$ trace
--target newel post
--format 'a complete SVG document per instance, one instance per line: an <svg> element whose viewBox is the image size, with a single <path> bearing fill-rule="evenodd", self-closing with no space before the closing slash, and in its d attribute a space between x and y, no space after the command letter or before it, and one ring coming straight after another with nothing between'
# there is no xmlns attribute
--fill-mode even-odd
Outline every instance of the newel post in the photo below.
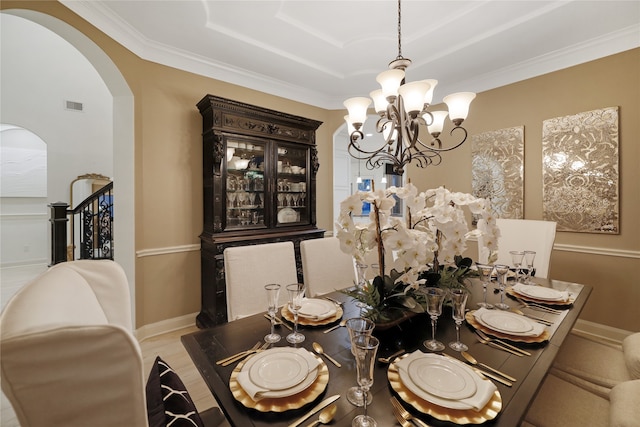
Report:
<svg viewBox="0 0 640 427"><path fill-rule="evenodd" d="M63 202L58 202L47 205L51 210L50 216L51 230L51 265L53 265L67 261L67 225L68 221L67 212L69 205Z"/></svg>

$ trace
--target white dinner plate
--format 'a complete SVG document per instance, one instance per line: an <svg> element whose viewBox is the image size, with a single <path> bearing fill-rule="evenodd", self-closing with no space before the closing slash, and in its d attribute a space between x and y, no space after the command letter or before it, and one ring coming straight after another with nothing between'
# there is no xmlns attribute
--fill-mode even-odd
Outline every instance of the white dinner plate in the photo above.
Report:
<svg viewBox="0 0 640 427"><path fill-rule="evenodd" d="M534 299L550 301L564 301L564 294L557 290L549 288L537 286L519 286L516 290L517 292Z"/></svg>
<svg viewBox="0 0 640 427"><path fill-rule="evenodd" d="M286 223L297 222L298 220L296 212L292 209L288 207L287 207L278 211L277 218L279 223Z"/></svg>
<svg viewBox="0 0 640 427"><path fill-rule="evenodd" d="M330 301L321 299L305 298L303 300L302 305L298 312L299 316L310 318L325 318L336 313L336 307L334 303Z"/></svg>
<svg viewBox="0 0 640 427"><path fill-rule="evenodd" d="M284 398L301 392L307 389L316 379L319 372L318 368L320 365L315 366L313 369L310 369L307 363L307 376L299 383L289 388L278 390L270 390L262 392L262 398ZM278 347L266 351L248 359L240 371L247 371L251 372L252 367L260 360L259 356L266 353L278 353L279 355L288 354L293 354L302 350L289 347ZM253 382L251 378L248 379Z"/></svg>
<svg viewBox="0 0 640 427"><path fill-rule="evenodd" d="M413 393L422 399L439 406L457 410L466 410L474 408L470 403L463 401L465 400L448 399L437 396L426 391L416 383L410 374L405 369L398 369L399 376L404 385ZM477 374L470 375L476 386L476 390L478 390L480 381L483 381ZM421 356L421 358L427 356L443 358L445 356L440 356L433 354L425 354ZM463 368L467 367L461 366Z"/></svg>
<svg viewBox="0 0 640 427"><path fill-rule="evenodd" d="M475 394L477 388L476 384L471 375L464 367L459 364L438 356L427 354L425 356L412 361L409 365L408 372L413 382L425 391L435 396L447 399L462 399L467 398Z"/></svg>
<svg viewBox="0 0 640 427"><path fill-rule="evenodd" d="M262 388L274 391L287 389L299 384L305 379L308 374L309 368L305 359L300 355L296 353L269 352L262 357L259 355L255 356L258 360L254 362L249 370L249 377L253 383Z"/></svg>
<svg viewBox="0 0 640 427"><path fill-rule="evenodd" d="M525 334L530 332L533 330L534 326L530 320L523 316L506 311L488 310L485 311L478 317L481 323L494 330L508 334Z"/></svg>

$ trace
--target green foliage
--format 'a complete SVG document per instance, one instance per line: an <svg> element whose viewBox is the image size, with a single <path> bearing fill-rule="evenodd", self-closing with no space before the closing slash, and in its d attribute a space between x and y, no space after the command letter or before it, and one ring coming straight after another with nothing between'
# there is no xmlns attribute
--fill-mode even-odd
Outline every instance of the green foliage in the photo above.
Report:
<svg viewBox="0 0 640 427"><path fill-rule="evenodd" d="M367 305L365 316L376 322L388 322L402 315L402 312L410 311L416 313L426 312L426 298L422 288L405 291L406 284L396 281L402 274L394 270L384 277L376 276L373 281L368 281L361 292L356 288L341 291L345 294ZM455 265L447 266L441 266L438 272L429 270L422 273L420 278L426 280L426 287L439 287L445 289L466 289L466 279L479 275L476 271L471 269L473 262L470 258L455 256Z"/></svg>
<svg viewBox="0 0 640 427"><path fill-rule="evenodd" d="M417 313L421 313L425 312L426 300L421 293L413 291L404 292L405 284L401 282L395 282L401 274L394 270L392 270L389 275L385 275L384 278L376 276L373 281L367 282L362 291L355 289L349 289L341 291L345 294L367 305L367 310L364 316L376 322L384 322L393 320L394 316L401 315L403 311L411 311Z"/></svg>

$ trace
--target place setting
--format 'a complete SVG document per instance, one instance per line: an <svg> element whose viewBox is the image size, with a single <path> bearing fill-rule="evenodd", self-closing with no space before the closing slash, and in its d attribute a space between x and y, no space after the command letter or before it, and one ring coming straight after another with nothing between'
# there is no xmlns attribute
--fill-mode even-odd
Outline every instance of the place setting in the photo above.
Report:
<svg viewBox="0 0 640 427"><path fill-rule="evenodd" d="M297 306L293 306L290 304L285 304L281 310L281 314L282 318L292 323L296 323L297 316L297 324L305 326L325 326L338 321L343 317L343 310L341 306L330 300L322 298L305 298L304 291Z"/></svg>
<svg viewBox="0 0 640 427"><path fill-rule="evenodd" d="M255 349L256 346L247 352L248 357L233 369L229 382L229 387L235 399L245 406L263 412L280 412L299 408L316 399L325 389L328 383L329 373L327 366L322 359L323 351L316 342L314 345L315 355L304 348L292 347L282 347L268 348L269 345L279 342L281 338L274 330L274 321L281 285L268 283L265 287L268 305L267 313L272 320L270 332L264 338L266 346ZM294 313L299 313L303 306L304 285L293 284L286 287L289 299L288 305ZM297 331L297 317L294 321L294 330L285 338L290 344L298 344L304 341L305 336ZM312 306L310 310L320 311L319 306Z"/></svg>
<svg viewBox="0 0 640 427"><path fill-rule="evenodd" d="M548 287L533 285L528 285L520 283L517 283L507 289L507 294L515 298L518 298L531 303L567 307L572 305L575 299L575 298L569 291L562 291Z"/></svg>
<svg viewBox="0 0 640 427"><path fill-rule="evenodd" d="M460 327L464 319L465 308L468 295L464 290L456 289L446 293L439 289L433 289L427 294L428 312L431 316L432 337L423 343L426 349L434 353L424 353L419 350L399 356L390 364L387 372L389 383L399 398L419 411L430 415L437 419L462 424L479 424L495 418L502 408L502 399L497 387L488 377L507 386L513 385L507 379L515 382L514 378L479 362L466 352L469 347L460 341ZM462 354L467 363L441 352L447 347L435 339L436 319L440 316L445 298L450 298L452 306L452 317L456 325L456 339L448 344L451 349ZM475 365L481 366L494 372L494 374L478 369Z"/></svg>
<svg viewBox="0 0 640 427"><path fill-rule="evenodd" d="M548 341L550 337L550 332L544 325L531 318L510 311L500 310L493 310L482 307L481 308L467 312L465 316L466 321L474 328L481 331L486 334L500 339L504 339L517 342L532 343L540 343Z"/></svg>
<svg viewBox="0 0 640 427"><path fill-rule="evenodd" d="M402 355L390 364L387 372L389 383L400 399L417 410L443 421L448 421L458 424L479 424L495 418L502 408L502 398L495 384L487 378L466 364L448 355L433 353L427 353L417 350L412 353Z"/></svg>

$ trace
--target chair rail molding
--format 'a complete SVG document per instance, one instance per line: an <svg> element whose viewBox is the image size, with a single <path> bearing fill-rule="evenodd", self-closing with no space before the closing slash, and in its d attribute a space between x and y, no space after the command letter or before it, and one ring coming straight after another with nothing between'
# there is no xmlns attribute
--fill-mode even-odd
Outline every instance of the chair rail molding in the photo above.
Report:
<svg viewBox="0 0 640 427"><path fill-rule="evenodd" d="M135 252L138 258L170 254L187 252L196 251L200 252L200 244L187 244L189 245L184 245L164 247L159 248L143 249Z"/></svg>
<svg viewBox="0 0 640 427"><path fill-rule="evenodd" d="M606 256L610 256L628 258L633 258L637 259L640 258L640 251L596 247L562 244L555 243L553 248L554 250L572 252L582 253Z"/></svg>

